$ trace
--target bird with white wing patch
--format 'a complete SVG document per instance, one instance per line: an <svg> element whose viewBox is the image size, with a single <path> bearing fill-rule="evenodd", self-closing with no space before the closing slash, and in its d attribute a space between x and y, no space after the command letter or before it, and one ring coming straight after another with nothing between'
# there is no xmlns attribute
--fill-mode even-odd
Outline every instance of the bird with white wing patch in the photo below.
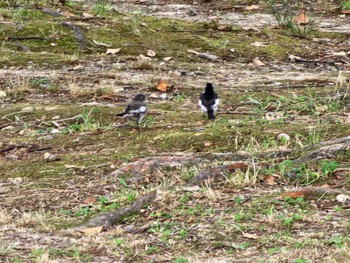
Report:
<svg viewBox="0 0 350 263"><path fill-rule="evenodd" d="M144 94L137 94L134 98L132 102L126 106L125 111L116 115L117 116L136 120L138 128L147 111L147 106L145 100L146 98Z"/></svg>
<svg viewBox="0 0 350 263"><path fill-rule="evenodd" d="M207 113L208 117L208 119L215 119L215 112L217 111L219 103L219 99L217 93L214 92L214 88L212 84L211 83L207 83L205 88L205 92L200 95L200 98L198 103L200 108L202 112Z"/></svg>

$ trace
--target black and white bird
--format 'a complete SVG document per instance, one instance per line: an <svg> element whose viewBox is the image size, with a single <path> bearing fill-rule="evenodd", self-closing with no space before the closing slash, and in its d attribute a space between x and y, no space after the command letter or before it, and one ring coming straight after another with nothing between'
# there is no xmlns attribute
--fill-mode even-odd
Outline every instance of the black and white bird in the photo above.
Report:
<svg viewBox="0 0 350 263"><path fill-rule="evenodd" d="M144 94L137 94L134 98L132 102L126 106L125 111L122 113L117 114L116 116L119 116L125 118L136 120L138 128L147 111L147 106L145 101L145 97L146 98Z"/></svg>
<svg viewBox="0 0 350 263"><path fill-rule="evenodd" d="M200 107L202 112L207 113L208 117L208 119L215 119L215 110L216 112L219 104L219 99L217 93L214 92L214 89L212 84L211 83L207 83L205 88L205 92L200 95L200 98L198 103Z"/></svg>

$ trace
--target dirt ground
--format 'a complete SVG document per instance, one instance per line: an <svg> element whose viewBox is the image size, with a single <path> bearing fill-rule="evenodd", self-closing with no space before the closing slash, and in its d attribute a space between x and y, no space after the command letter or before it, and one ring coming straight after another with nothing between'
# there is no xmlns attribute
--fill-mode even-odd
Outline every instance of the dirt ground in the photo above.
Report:
<svg viewBox="0 0 350 263"><path fill-rule="evenodd" d="M109 5L80 1L64 6L57 2L52 6L45 1L35 4L0 4L0 38L2 42L0 63L0 262L291 262L346 262L350 255L349 222L350 126L349 72L350 64L349 16L339 15L338 4L317 5L312 9L313 30L300 37L279 26L264 2L251 1L110 1ZM148 112L138 131L134 122L115 117L138 92L147 96ZM196 103L207 82L213 83L221 101L215 121L210 121L200 113ZM101 214L129 212L142 197L155 192L156 199L144 204L112 224L101 219ZM165 92L159 91L159 79L168 84ZM88 224L97 217L99 224Z"/></svg>

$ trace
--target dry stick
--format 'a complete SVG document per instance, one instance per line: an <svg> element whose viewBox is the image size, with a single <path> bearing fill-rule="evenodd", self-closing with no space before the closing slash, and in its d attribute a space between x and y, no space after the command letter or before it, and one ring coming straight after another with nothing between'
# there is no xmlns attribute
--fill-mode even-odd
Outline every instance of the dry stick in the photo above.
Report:
<svg viewBox="0 0 350 263"><path fill-rule="evenodd" d="M115 225L119 223L126 217L138 212L145 206L148 205L154 201L157 197L157 196L156 192L152 192L150 193L145 195L141 197L129 206L124 208L118 209L120 210L104 213L98 214L98 215L90 219L84 227L88 227L105 226L107 227Z"/></svg>
<svg viewBox="0 0 350 263"><path fill-rule="evenodd" d="M217 114L223 114L232 115L230 114L235 115L265 115L263 114L256 113L244 112L228 112L230 111L222 112L218 111Z"/></svg>
<svg viewBox="0 0 350 263"><path fill-rule="evenodd" d="M40 148L35 144L21 144L17 145L11 145L0 150L0 153L2 153L16 149L28 147L28 152L41 151L47 150L52 148L51 146Z"/></svg>
<svg viewBox="0 0 350 263"><path fill-rule="evenodd" d="M0 150L0 154L1 153L13 150L14 149L23 148L27 146L26 144L21 144L19 145L12 145L4 148Z"/></svg>
<svg viewBox="0 0 350 263"><path fill-rule="evenodd" d="M6 40L46 40L46 39L42 37L38 37L32 36L30 37L6 37Z"/></svg>
<svg viewBox="0 0 350 263"><path fill-rule="evenodd" d="M85 50L85 45L84 36L81 29L77 26L76 25L65 22L62 22L61 25L66 27L72 30L74 34L75 39L78 43L78 49L81 51Z"/></svg>

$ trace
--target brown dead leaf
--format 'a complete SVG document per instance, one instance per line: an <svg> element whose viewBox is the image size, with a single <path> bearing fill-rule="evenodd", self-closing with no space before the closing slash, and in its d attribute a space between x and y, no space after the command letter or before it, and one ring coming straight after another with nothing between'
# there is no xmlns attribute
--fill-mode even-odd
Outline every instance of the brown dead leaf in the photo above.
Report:
<svg viewBox="0 0 350 263"><path fill-rule="evenodd" d="M253 60L253 64L258 67L263 66L266 64L262 62L259 58L256 58Z"/></svg>
<svg viewBox="0 0 350 263"><path fill-rule="evenodd" d="M306 10L299 10L296 15L292 18L292 22L299 25L305 25L309 23L310 21L310 19L306 16L305 11Z"/></svg>
<svg viewBox="0 0 350 263"><path fill-rule="evenodd" d="M275 183L275 178L273 176L269 175L270 176L266 176L264 179L265 183L268 185L274 185Z"/></svg>
<svg viewBox="0 0 350 263"><path fill-rule="evenodd" d="M92 204L96 202L96 199L92 197L88 197L82 201L84 202L82 203L88 204Z"/></svg>
<svg viewBox="0 0 350 263"><path fill-rule="evenodd" d="M258 239L259 237L255 234L253 234L242 232L242 235L247 238L252 239Z"/></svg>
<svg viewBox="0 0 350 263"><path fill-rule="evenodd" d="M101 233L101 232L103 228L103 226L99 226L97 227L87 228L80 231L83 233L88 236L90 236Z"/></svg>
<svg viewBox="0 0 350 263"><path fill-rule="evenodd" d="M296 192L291 192L285 193L281 195L281 198L290 197L288 198L293 198L304 197L304 193L299 191L294 191Z"/></svg>
<svg viewBox="0 0 350 263"><path fill-rule="evenodd" d="M167 86L167 85L164 80L160 79L158 82L157 89L163 92L166 92Z"/></svg>
<svg viewBox="0 0 350 263"><path fill-rule="evenodd" d="M226 169L231 172L232 172L238 169L244 170L248 168L248 165L244 164L246 163L237 162L226 166Z"/></svg>
<svg viewBox="0 0 350 263"><path fill-rule="evenodd" d="M255 10L260 9L260 6L256 5L249 5L251 6L247 6L246 5L245 10Z"/></svg>

